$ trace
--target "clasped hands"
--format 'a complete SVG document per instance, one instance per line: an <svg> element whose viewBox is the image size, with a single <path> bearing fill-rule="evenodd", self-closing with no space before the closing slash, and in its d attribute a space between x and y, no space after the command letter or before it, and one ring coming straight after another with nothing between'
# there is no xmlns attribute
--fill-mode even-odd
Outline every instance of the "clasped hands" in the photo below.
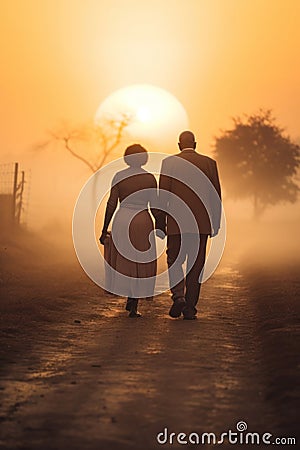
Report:
<svg viewBox="0 0 300 450"><path fill-rule="evenodd" d="M111 233L110 232L106 230L102 230L102 233L99 239L99 240L102 245L104 245L107 238L109 237Z"/></svg>
<svg viewBox="0 0 300 450"><path fill-rule="evenodd" d="M156 225L155 233L157 237L163 240L165 238L166 234L166 227L157 227ZM99 239L100 242L103 246L105 243L106 239L110 236L111 232L107 231L108 230L103 230L101 235ZM216 236L217 235L219 230L213 230L211 234L210 235L211 238Z"/></svg>
<svg viewBox="0 0 300 450"><path fill-rule="evenodd" d="M112 233L106 230L102 230L102 233L100 237L99 238L100 243L103 245L104 245L106 240L110 235ZM164 239L166 235L166 229L160 228L156 228L155 230L156 236L160 238L160 239Z"/></svg>

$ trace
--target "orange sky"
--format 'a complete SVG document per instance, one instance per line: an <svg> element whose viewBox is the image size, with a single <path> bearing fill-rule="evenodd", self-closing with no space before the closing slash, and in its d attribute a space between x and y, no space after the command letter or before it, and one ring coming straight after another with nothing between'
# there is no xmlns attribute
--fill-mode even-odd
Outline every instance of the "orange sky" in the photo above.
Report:
<svg viewBox="0 0 300 450"><path fill-rule="evenodd" d="M171 92L182 102L190 118L191 126L197 135L200 149L208 152L214 135L221 129L230 125L230 117L244 113L252 113L260 107L272 108L278 120L294 138L299 138L300 96L300 0L153 0L149 1L133 0L2 0L0 8L1 60L0 82L1 96L1 149L0 162L9 162L18 157L21 162L31 158L28 149L45 135L45 130L52 128L62 119L79 122L92 117L101 101L115 90L130 84L139 83L154 84ZM64 164L70 157L63 155Z"/></svg>

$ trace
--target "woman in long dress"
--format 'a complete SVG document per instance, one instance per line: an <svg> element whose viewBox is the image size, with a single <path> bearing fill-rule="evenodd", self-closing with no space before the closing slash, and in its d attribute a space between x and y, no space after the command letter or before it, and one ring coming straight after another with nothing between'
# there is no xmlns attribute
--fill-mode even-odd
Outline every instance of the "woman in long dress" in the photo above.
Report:
<svg viewBox="0 0 300 450"><path fill-rule="evenodd" d="M100 241L103 245L107 244L108 234L108 227L119 202L120 206L115 215L112 225L109 261L110 266L107 274L108 282L107 290L113 293L127 297L126 309L129 313L129 317L141 317L137 310L139 298L151 297L153 295L157 265L153 220L149 212L149 206L153 215L157 219L157 184L154 176L141 167L148 161L147 151L140 144L134 144L127 148L123 156L128 168L116 173L113 179L109 198L107 203L103 227Z"/></svg>

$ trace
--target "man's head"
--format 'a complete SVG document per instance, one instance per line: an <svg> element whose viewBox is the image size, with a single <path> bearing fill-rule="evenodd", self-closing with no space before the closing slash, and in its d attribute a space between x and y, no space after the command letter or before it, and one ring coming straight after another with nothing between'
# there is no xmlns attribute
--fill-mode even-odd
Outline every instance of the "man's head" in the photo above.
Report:
<svg viewBox="0 0 300 450"><path fill-rule="evenodd" d="M191 148L195 149L197 143L196 143L194 134L190 131L185 131L180 134L179 139L178 145L181 151L182 150L186 148Z"/></svg>

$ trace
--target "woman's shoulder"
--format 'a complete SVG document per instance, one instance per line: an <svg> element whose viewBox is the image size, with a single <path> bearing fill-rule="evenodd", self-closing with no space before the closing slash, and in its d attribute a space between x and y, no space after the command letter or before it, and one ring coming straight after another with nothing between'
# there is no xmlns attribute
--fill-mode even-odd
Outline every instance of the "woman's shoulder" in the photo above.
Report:
<svg viewBox="0 0 300 450"><path fill-rule="evenodd" d="M140 167L138 168L132 168L130 167L119 171L114 175L113 180L113 184L115 184L135 176L143 177L141 178L148 183L146 184L155 185L156 187L156 180L155 176L151 173Z"/></svg>
<svg viewBox="0 0 300 450"><path fill-rule="evenodd" d="M114 174L113 178L113 182L116 183L121 181L129 176L128 169L126 168L124 169L119 171Z"/></svg>

